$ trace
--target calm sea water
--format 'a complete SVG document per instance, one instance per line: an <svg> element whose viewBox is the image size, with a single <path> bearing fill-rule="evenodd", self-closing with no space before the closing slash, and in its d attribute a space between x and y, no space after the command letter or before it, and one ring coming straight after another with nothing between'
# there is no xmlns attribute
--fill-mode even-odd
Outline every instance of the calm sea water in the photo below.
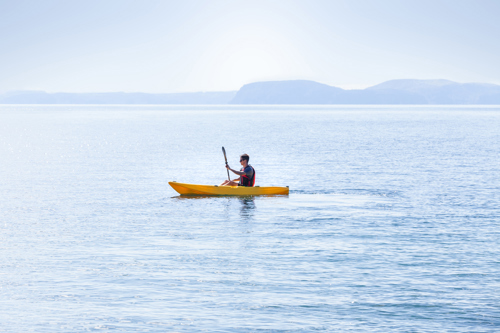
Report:
<svg viewBox="0 0 500 333"><path fill-rule="evenodd" d="M379 332L492 332L500 330L500 107L398 107L141 106L0 106L0 332L69 332L110 330L133 332L293 332L326 331ZM218 184L227 177L221 146L226 148L230 166L237 167L240 153L248 153L256 170L258 185L290 185L290 196L242 198L183 198L169 187L167 181Z"/></svg>

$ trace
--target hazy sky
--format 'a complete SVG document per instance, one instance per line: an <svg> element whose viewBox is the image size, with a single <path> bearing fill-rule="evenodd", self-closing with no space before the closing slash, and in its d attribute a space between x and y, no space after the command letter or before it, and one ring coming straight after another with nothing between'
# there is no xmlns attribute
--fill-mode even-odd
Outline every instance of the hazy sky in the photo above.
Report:
<svg viewBox="0 0 500 333"><path fill-rule="evenodd" d="M500 0L378 0L211 0L203 1L179 0L175 1L135 0L55 0L0 0L0 91L17 90L35 90L75 92L141 91L158 93L167 92L236 90L246 83L263 80L308 79L344 88L359 88L398 78L436 79L441 78L462 82L487 82L500 84Z"/></svg>

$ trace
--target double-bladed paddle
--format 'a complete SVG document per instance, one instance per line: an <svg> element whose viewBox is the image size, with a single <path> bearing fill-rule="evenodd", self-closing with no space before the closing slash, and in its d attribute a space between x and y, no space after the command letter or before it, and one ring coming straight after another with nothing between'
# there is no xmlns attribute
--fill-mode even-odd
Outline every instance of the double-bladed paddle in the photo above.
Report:
<svg viewBox="0 0 500 333"><path fill-rule="evenodd" d="M223 155L224 153L225 163L227 167L228 164L226 154L224 147L222 147ZM230 170L226 169L228 175L228 179L230 182L230 178L229 171Z"/></svg>

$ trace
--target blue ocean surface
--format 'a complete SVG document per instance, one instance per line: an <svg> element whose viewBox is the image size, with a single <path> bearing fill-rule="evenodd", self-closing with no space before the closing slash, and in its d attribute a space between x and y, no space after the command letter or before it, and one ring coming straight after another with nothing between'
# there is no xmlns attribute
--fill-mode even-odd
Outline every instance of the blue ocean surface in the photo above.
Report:
<svg viewBox="0 0 500 333"><path fill-rule="evenodd" d="M0 332L72 332L95 331L154 332L500 332L500 107L450 106L146 106L4 105L0 107ZM256 172L257 185L290 186L289 196L259 197L181 197L168 185L168 181L217 185L227 178L221 147L225 147L231 168L239 167L239 154L247 153Z"/></svg>

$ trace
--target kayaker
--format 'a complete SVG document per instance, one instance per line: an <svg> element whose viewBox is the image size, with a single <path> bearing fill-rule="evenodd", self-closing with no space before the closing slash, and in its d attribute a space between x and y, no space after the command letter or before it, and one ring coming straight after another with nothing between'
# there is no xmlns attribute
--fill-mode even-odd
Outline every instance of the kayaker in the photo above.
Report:
<svg viewBox="0 0 500 333"><path fill-rule="evenodd" d="M249 160L249 156L246 154L242 154L240 157L240 163L243 167L238 171L234 170L229 167L229 165L226 165L226 168L232 172L240 176L240 177L235 179L231 181L226 179L220 186L242 186L253 187L255 183L255 171L252 166L248 164Z"/></svg>

